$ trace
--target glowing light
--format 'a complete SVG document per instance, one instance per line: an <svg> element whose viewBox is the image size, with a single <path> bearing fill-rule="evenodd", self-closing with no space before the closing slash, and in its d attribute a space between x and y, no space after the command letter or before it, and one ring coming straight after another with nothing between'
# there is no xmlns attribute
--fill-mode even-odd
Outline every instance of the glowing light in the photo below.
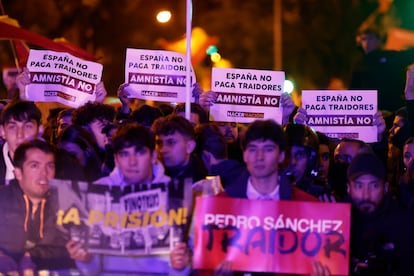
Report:
<svg viewBox="0 0 414 276"><path fill-rule="evenodd" d="M284 83L284 92L290 93L289 94L293 92L294 88L294 86L293 82L289 80L285 80Z"/></svg>
<svg viewBox="0 0 414 276"><path fill-rule="evenodd" d="M210 59L211 57L211 61L215 63L221 60L221 55L218 53L213 53L212 55L211 53Z"/></svg>
<svg viewBox="0 0 414 276"><path fill-rule="evenodd" d="M157 21L161 23L165 23L169 22L172 16L170 11L166 10L165 10L158 12L158 14L156 16Z"/></svg>
<svg viewBox="0 0 414 276"><path fill-rule="evenodd" d="M207 55L211 55L218 52L218 48L214 45L211 45L207 48L206 53Z"/></svg>

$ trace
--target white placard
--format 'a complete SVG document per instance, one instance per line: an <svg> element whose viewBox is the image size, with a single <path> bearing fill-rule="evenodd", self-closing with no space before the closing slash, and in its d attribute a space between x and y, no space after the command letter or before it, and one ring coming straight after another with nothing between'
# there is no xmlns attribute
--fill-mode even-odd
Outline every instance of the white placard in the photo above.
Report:
<svg viewBox="0 0 414 276"><path fill-rule="evenodd" d="M127 49L125 67L125 82L129 84L132 92L130 97L145 100L149 100L165 102L185 102L186 98L186 60L183 54L170 51L157 50ZM195 84L196 78L192 69L191 84ZM194 97L190 100L194 102Z"/></svg>
<svg viewBox="0 0 414 276"><path fill-rule="evenodd" d="M30 50L29 57L27 63L27 67L30 73L30 84L26 86L25 93L26 99L39 102L58 102L76 108L90 101L95 101L96 96L95 94L96 86L101 80L103 68L101 64L94 62L82 60L68 53L45 50Z"/></svg>
<svg viewBox="0 0 414 276"><path fill-rule="evenodd" d="M304 90L302 93L302 107L307 111L307 125L318 131L323 133L332 138L349 138L358 139L367 142L377 142L378 139L377 128L373 123L374 114L377 112L377 90Z"/></svg>
<svg viewBox="0 0 414 276"><path fill-rule="evenodd" d="M282 122L282 110L280 102L281 95L283 91L285 76L284 72L279 71L242 69L212 68L212 91L216 92L217 96L215 104L210 107L210 120L213 121L248 123L258 119L272 119L280 123Z"/></svg>

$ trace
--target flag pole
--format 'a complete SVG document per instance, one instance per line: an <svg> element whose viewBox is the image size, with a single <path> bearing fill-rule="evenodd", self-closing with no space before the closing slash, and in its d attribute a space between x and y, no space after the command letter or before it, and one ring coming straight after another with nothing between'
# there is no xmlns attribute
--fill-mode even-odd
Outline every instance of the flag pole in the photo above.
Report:
<svg viewBox="0 0 414 276"><path fill-rule="evenodd" d="M190 0L186 0L186 94L185 111L185 115L186 119L190 120L191 108L191 96L192 92L191 77L191 43L192 21L192 1Z"/></svg>

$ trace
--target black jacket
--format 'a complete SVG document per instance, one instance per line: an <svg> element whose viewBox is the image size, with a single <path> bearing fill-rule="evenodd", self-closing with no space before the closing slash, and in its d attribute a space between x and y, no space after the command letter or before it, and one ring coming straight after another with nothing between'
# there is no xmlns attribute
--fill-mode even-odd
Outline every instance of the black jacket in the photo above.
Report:
<svg viewBox="0 0 414 276"><path fill-rule="evenodd" d="M240 163L239 161L230 159L228 159L220 162L219 164L211 166L209 173L209 175L211 175L216 176L216 175L220 176L221 182L223 187L225 187L246 171L245 165Z"/></svg>
<svg viewBox="0 0 414 276"><path fill-rule="evenodd" d="M364 214L354 207L351 212L351 249L350 247L351 266L350 271L351 275L414 275L414 267L412 263L414 259L414 230L413 215L411 211L400 207L399 203L387 196L377 211L371 214ZM355 267L358 262L368 264L368 268L356 269L361 271L359 274L355 272Z"/></svg>

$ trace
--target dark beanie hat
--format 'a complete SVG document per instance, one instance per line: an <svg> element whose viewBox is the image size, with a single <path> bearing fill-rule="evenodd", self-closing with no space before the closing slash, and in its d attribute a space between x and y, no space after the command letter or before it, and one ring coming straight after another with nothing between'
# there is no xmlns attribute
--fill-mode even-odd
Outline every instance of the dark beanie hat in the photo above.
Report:
<svg viewBox="0 0 414 276"><path fill-rule="evenodd" d="M348 180L353 180L358 177L362 175L366 175L367 174L372 175L380 179L386 179L386 171L385 167L383 163L375 154L371 153L361 153L354 157L350 164L348 168L347 175Z"/></svg>

